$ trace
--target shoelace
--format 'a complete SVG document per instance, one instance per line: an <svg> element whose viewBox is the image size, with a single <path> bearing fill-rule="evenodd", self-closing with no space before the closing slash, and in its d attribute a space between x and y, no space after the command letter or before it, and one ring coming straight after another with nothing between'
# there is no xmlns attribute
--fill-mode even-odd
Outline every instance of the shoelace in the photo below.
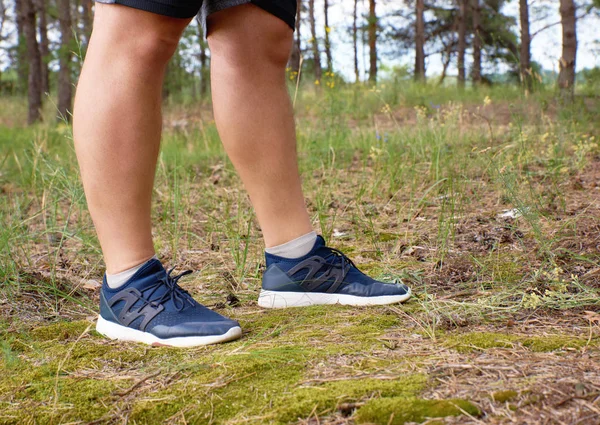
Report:
<svg viewBox="0 0 600 425"><path fill-rule="evenodd" d="M332 263L327 262L327 265L342 269L341 281L345 278L347 274L352 267L356 268L356 266L351 259L350 259L344 254L340 251L334 248L326 247L332 253L325 257L324 256L325 260L332 258L336 261Z"/></svg>
<svg viewBox="0 0 600 425"><path fill-rule="evenodd" d="M175 276L170 276L174 269L174 267L168 271L167 276L160 279L155 283L146 288L146 293L144 297L141 297L144 303L140 306L138 310L143 309L146 305L150 304L156 307L157 306L162 304L170 299L173 303L177 311L181 311L185 307L185 303L188 302L193 306L194 302L190 294L185 290L179 286L177 282L183 277L192 273L192 270L187 270L180 274ZM160 296L155 299L151 299L154 294L163 284L167 287L166 291Z"/></svg>

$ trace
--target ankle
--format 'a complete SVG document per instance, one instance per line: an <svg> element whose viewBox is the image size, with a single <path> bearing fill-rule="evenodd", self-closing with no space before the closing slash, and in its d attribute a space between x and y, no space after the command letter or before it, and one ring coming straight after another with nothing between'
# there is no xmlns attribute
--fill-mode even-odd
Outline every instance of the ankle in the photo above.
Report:
<svg viewBox="0 0 600 425"><path fill-rule="evenodd" d="M117 273L111 274L107 272L105 275L106 283L111 289L115 289L121 286L131 279L135 274L138 271L147 263L152 260L157 259L156 254L150 258L143 261L136 265L125 270L123 270Z"/></svg>
<svg viewBox="0 0 600 425"><path fill-rule="evenodd" d="M282 244L275 246L266 248L265 250L268 254L286 258L298 258L302 257L310 252L314 246L318 236L314 230L299 237Z"/></svg>

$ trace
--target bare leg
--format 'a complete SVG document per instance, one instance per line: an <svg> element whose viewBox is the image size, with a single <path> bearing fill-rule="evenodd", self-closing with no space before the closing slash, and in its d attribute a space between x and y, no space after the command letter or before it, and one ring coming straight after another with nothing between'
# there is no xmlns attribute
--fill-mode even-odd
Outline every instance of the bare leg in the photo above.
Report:
<svg viewBox="0 0 600 425"><path fill-rule="evenodd" d="M161 133L161 88L166 64L174 52L180 37L189 20L170 18L121 6L96 3L93 34L79 81L74 110L74 129L75 145L88 205L101 244L108 273L116 273L137 265L154 255L151 230L151 197Z"/></svg>
<svg viewBox="0 0 600 425"><path fill-rule="evenodd" d="M297 162L296 143L293 113L285 80L285 69L292 44L293 32L287 24L254 5L241 5L210 15L208 41L211 51L211 79L214 111L217 127L226 151L240 175L249 194L261 226L267 248L284 243L312 231L312 227L304 202Z"/></svg>

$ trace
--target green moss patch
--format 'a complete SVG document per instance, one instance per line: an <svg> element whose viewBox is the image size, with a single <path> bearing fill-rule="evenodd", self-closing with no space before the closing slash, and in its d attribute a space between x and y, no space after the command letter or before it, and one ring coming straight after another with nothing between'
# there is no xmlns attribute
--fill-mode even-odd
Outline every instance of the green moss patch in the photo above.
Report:
<svg viewBox="0 0 600 425"><path fill-rule="evenodd" d="M284 424L306 418L313 412L321 416L334 413L339 404L376 396L394 396L413 397L423 389L427 380L425 375L408 375L395 380L383 381L375 379L353 379L329 382L316 382L305 378L310 362L311 353L301 347L287 347L258 350L226 357L211 369L192 374L162 390L153 393L147 402L143 400L135 401L130 418L141 423L149 421L162 421L185 409L187 420L202 423L212 418L219 423L245 418L250 423Z"/></svg>
<svg viewBox="0 0 600 425"><path fill-rule="evenodd" d="M480 415L480 411L475 405L468 401L459 399L439 400L429 400L414 398L392 397L371 400L358 410L356 416L357 423L388 424L400 425L409 422L422 422L429 418L441 418L451 416L458 416L465 413L474 416Z"/></svg>
<svg viewBox="0 0 600 425"><path fill-rule="evenodd" d="M498 391L492 394L491 396L492 400L500 403L504 403L513 399L515 398L520 394L516 391L512 390L506 390L502 391Z"/></svg>
<svg viewBox="0 0 600 425"><path fill-rule="evenodd" d="M75 421L89 421L99 418L108 411L113 400L113 391L118 387L114 382L98 379L75 379L61 374L56 381L56 371L48 368L38 368L33 372L21 371L20 376L0 380L0 391L3 395L0 399L0 407L2 411L0 418L20 418L14 423L24 423L32 421L39 423L61 423Z"/></svg>
<svg viewBox="0 0 600 425"><path fill-rule="evenodd" d="M67 341L72 339L76 339L84 333L87 328L92 324L87 321L60 321L48 325L42 326L32 329L29 333L30 337L38 341L50 341L54 340L61 341Z"/></svg>
<svg viewBox="0 0 600 425"><path fill-rule="evenodd" d="M535 352L549 352L568 348L579 349L587 344L588 340L583 338L577 338L561 335L551 335L553 336L533 337L524 338L519 342L524 346Z"/></svg>

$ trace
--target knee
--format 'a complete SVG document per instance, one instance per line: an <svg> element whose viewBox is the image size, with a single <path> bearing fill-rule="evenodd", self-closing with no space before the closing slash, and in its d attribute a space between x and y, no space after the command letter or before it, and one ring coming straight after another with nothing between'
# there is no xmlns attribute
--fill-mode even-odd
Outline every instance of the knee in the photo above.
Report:
<svg viewBox="0 0 600 425"><path fill-rule="evenodd" d="M130 54L134 59L146 64L166 64L175 52L179 41L179 37L170 37L165 34L148 32L144 34L140 34L135 40L130 40L130 44L128 48Z"/></svg>
<svg viewBox="0 0 600 425"><path fill-rule="evenodd" d="M140 12L134 9L110 5L97 4L97 8L92 36L90 44L91 48L106 52L114 59L122 58L146 65L165 65L175 52L181 35L188 22Z"/></svg>
<svg viewBox="0 0 600 425"><path fill-rule="evenodd" d="M242 72L250 72L254 69L262 69L268 67L279 70L285 70L290 54L293 40L293 32L287 24L261 10L253 12L261 14L260 18L265 20L259 23L251 19L238 21L234 19L219 21L209 21L208 43L214 63L224 64L230 68L238 69Z"/></svg>

